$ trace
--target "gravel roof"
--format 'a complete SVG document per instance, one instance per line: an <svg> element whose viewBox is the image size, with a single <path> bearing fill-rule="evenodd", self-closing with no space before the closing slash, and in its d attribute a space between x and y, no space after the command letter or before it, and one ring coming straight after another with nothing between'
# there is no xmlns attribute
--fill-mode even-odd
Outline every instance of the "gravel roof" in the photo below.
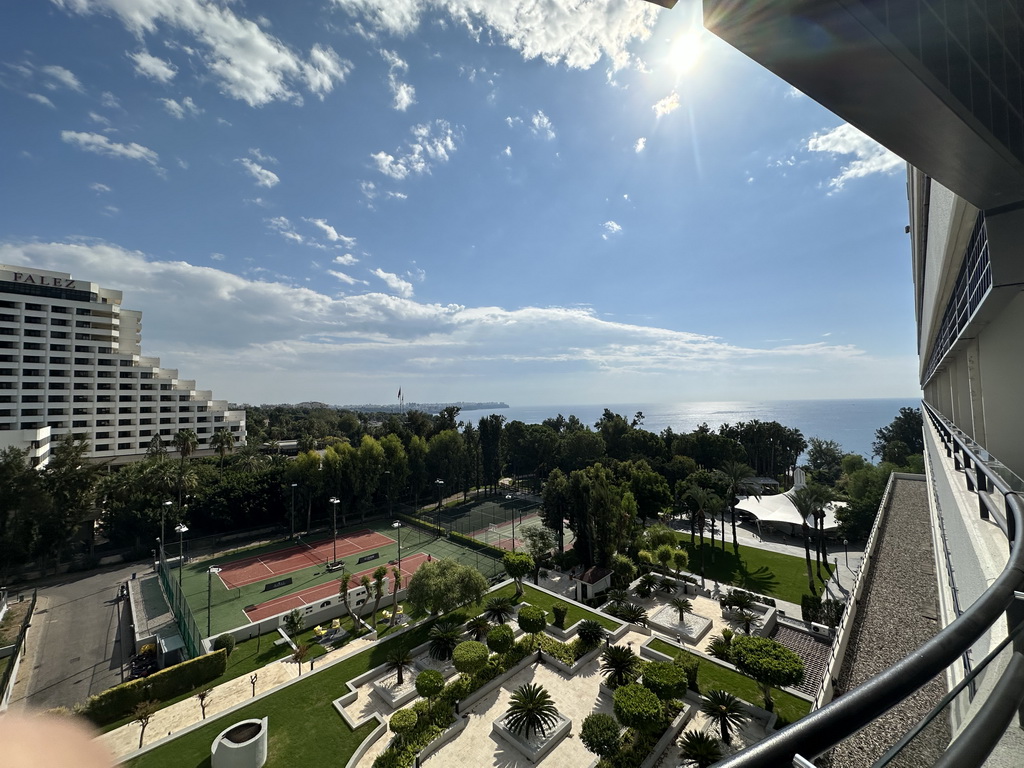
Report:
<svg viewBox="0 0 1024 768"><path fill-rule="evenodd" d="M836 689L837 697L888 668L915 650L938 632L938 592L934 563L927 483L915 480L896 479L887 516L879 533L879 545L853 627L849 646ZM832 768L861 768L875 761L938 702L947 690L942 673L913 695L875 720L862 731L836 747L831 754ZM950 740L948 718L941 714L888 765L909 767L933 764Z"/></svg>

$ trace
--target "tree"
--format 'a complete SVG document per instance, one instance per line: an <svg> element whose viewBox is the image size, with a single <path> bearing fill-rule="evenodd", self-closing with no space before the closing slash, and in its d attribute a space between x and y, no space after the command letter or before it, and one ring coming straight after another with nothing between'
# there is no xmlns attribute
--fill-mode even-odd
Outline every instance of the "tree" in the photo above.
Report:
<svg viewBox="0 0 1024 768"><path fill-rule="evenodd" d="M842 448L838 442L812 437L809 441L807 468L811 478L815 482L827 486L834 487L843 473L842 463L843 455Z"/></svg>
<svg viewBox="0 0 1024 768"><path fill-rule="evenodd" d="M528 738L539 731L541 735L546 735L547 729L553 727L559 720L557 708L546 689L539 685L527 683L516 689L511 696L510 703L505 715L505 723L510 730L517 734L523 734Z"/></svg>
<svg viewBox="0 0 1024 768"><path fill-rule="evenodd" d="M474 634L474 639L479 642L484 640L492 629L492 625L485 615L479 615L470 619L466 624L466 629Z"/></svg>
<svg viewBox="0 0 1024 768"><path fill-rule="evenodd" d="M517 601L523 594L522 578L530 574L534 569L534 560L528 553L522 552L506 552L502 559L502 564L506 572L514 581L516 585L516 592L514 597Z"/></svg>
<svg viewBox="0 0 1024 768"><path fill-rule="evenodd" d="M632 682L639 676L640 668L640 659L628 646L615 645L607 647L601 657L600 671L605 675L605 682L608 687L614 689Z"/></svg>
<svg viewBox="0 0 1024 768"><path fill-rule="evenodd" d="M721 635L713 636L705 650L710 655L715 658L725 661L731 661L732 651L732 641L735 634L732 629L723 628Z"/></svg>
<svg viewBox="0 0 1024 768"><path fill-rule="evenodd" d="M577 638L582 645L587 648L594 648L604 640L607 633L603 626L597 621L593 619L585 619L578 624L577 631Z"/></svg>
<svg viewBox="0 0 1024 768"><path fill-rule="evenodd" d="M220 465L223 469L224 459L227 453L233 452L235 443L234 438L229 430L223 428L216 431L211 439L210 444L220 457Z"/></svg>
<svg viewBox="0 0 1024 768"><path fill-rule="evenodd" d="M496 596L489 599L485 607L483 614L488 620L496 624L503 625L515 614L515 605L511 597L505 596Z"/></svg>
<svg viewBox="0 0 1024 768"><path fill-rule="evenodd" d="M302 665L308 656L311 649L311 645L304 643L298 643L292 652L292 658L297 664L300 677L302 673Z"/></svg>
<svg viewBox="0 0 1024 768"><path fill-rule="evenodd" d="M679 742L681 756L685 764L695 766L695 768L709 768L723 758L723 754L717 740L708 734L698 730L689 730L681 738Z"/></svg>
<svg viewBox="0 0 1024 768"><path fill-rule="evenodd" d="M399 687L404 685L404 672L412 666L413 660L410 648L401 645L395 647L388 653L385 663L385 667L388 672L394 672L396 675L396 682Z"/></svg>
<svg viewBox="0 0 1024 768"><path fill-rule="evenodd" d="M427 669L418 674L415 681L415 685L417 693L428 700L428 712L432 710L433 706L432 702L434 697L441 693L445 684L443 675L439 671L432 669Z"/></svg>
<svg viewBox="0 0 1024 768"><path fill-rule="evenodd" d="M658 697L654 692L643 686L635 683L630 683L616 688L613 698L613 709L615 716L622 725L646 733L650 733L660 730L664 722L664 708Z"/></svg>
<svg viewBox="0 0 1024 768"><path fill-rule="evenodd" d="M398 617L398 593L401 587L401 572L396 566L392 570L393 587L392 585L392 615L388 626L393 627L397 621Z"/></svg>
<svg viewBox="0 0 1024 768"><path fill-rule="evenodd" d="M374 599L371 622L371 626L376 627L376 621L378 608L384 594L384 582L388 573L388 567L382 564L373 571L373 585Z"/></svg>
<svg viewBox="0 0 1024 768"><path fill-rule="evenodd" d="M525 526L520 530L524 548L534 560L533 576L535 585L539 584L539 574L543 560L547 558L558 542L554 531L542 525L534 525L532 526Z"/></svg>
<svg viewBox="0 0 1024 768"><path fill-rule="evenodd" d="M519 611L517 618L517 622L524 633L532 635L536 646L537 638L544 630L547 625L546 613L541 609L532 605L524 605Z"/></svg>
<svg viewBox="0 0 1024 768"><path fill-rule="evenodd" d="M389 722L389 726L401 743L403 743L417 726L418 716L414 709L410 708L405 708L397 711L392 715ZM401 680L398 685L402 685Z"/></svg>
<svg viewBox="0 0 1024 768"><path fill-rule="evenodd" d="M677 609L679 623L685 625L687 614L692 612L693 608L692 602L688 599L683 597L678 597L671 600L670 604Z"/></svg>
<svg viewBox="0 0 1024 768"><path fill-rule="evenodd" d="M651 661L646 664L643 669L643 685L657 695L659 699L666 701L674 699L680 699L685 695L688 685L686 670L681 666L669 661L665 662Z"/></svg>
<svg viewBox="0 0 1024 768"><path fill-rule="evenodd" d="M198 702L201 708L202 719L205 720L207 707L211 702L213 688L212 684L207 684L198 690L194 695L194 697Z"/></svg>
<svg viewBox="0 0 1024 768"><path fill-rule="evenodd" d="M923 425L922 409L910 407L902 407L897 415L889 425L877 429L875 433L875 440L872 444L873 455L883 457L888 444L898 441L904 443L908 454L919 454L924 452Z"/></svg>
<svg viewBox="0 0 1024 768"><path fill-rule="evenodd" d="M727 691L716 689L707 691L704 695L701 711L711 719L719 729L723 742L727 745L731 745L731 737L730 728L740 728L747 719L747 712L737 697Z"/></svg>
<svg viewBox="0 0 1024 768"><path fill-rule="evenodd" d="M486 640L487 647L493 652L500 655L507 653L512 647L514 643L514 634L511 626L504 624L500 624L492 629L488 634Z"/></svg>
<svg viewBox="0 0 1024 768"><path fill-rule="evenodd" d="M430 629L428 633L429 647L429 654L431 658L440 661L447 661L452 659L452 653L459 643L461 635L461 623L456 619L447 618L437 621Z"/></svg>
<svg viewBox="0 0 1024 768"><path fill-rule="evenodd" d="M771 696L771 688L797 685L803 681L804 673L804 666L800 657L778 642L768 638L757 636L739 636L732 641L732 662L740 672L750 677L761 686L766 710L773 711L774 702Z"/></svg>
<svg viewBox="0 0 1024 768"><path fill-rule="evenodd" d="M286 633L293 638L302 631L304 624L304 618L302 614L298 609L294 609L284 617L283 622Z"/></svg>
<svg viewBox="0 0 1024 768"><path fill-rule="evenodd" d="M180 513L182 506L183 491L185 486L185 468L187 459L193 454L198 447L198 439L196 433L191 429L182 429L175 434L172 440L175 450L179 452L180 458L178 484L177 492L178 498L178 508Z"/></svg>
<svg viewBox="0 0 1024 768"><path fill-rule="evenodd" d="M480 600L488 589L488 583L484 576L473 567L463 565L451 559L444 558L423 563L410 578L407 591L407 598L414 611L421 613L437 614L450 611L460 606Z"/></svg>
<svg viewBox="0 0 1024 768"><path fill-rule="evenodd" d="M602 713L592 713L585 718L581 727L580 738L586 749L604 759L608 760L618 752L621 743L620 734L621 726L612 716Z"/></svg>
<svg viewBox="0 0 1024 768"><path fill-rule="evenodd" d="M813 518L819 502L816 492L809 486L805 486L791 493L791 499L802 519L801 530L804 543L809 593L816 594L811 565L809 530L807 519Z"/></svg>
<svg viewBox="0 0 1024 768"><path fill-rule="evenodd" d="M145 731L153 715L159 709L159 702L148 700L137 703L132 712L133 721L139 723L141 727L139 741L139 748L141 749L143 745Z"/></svg>
<svg viewBox="0 0 1024 768"><path fill-rule="evenodd" d="M643 607L635 603L626 603L618 606L613 610L608 611L613 615L629 623L644 627L647 625L649 617Z"/></svg>
<svg viewBox="0 0 1024 768"><path fill-rule="evenodd" d="M751 635L753 630L761 625L761 619L758 614L749 610L741 609L734 612L731 622L734 626L741 627L746 635Z"/></svg>
<svg viewBox="0 0 1024 768"><path fill-rule="evenodd" d="M489 652L485 644L471 640L466 640L457 645L452 656L453 663L457 671L464 675L472 677L482 670L488 664Z"/></svg>
<svg viewBox="0 0 1024 768"><path fill-rule="evenodd" d="M735 461L727 461L722 465L721 470L725 476L728 488L727 493L727 499L730 512L733 543L734 548L738 547L735 508L737 496L760 495L760 485L754 480L754 469L743 463Z"/></svg>
<svg viewBox="0 0 1024 768"><path fill-rule="evenodd" d="M349 592L352 588L351 583L352 575L347 569L343 567L338 580L339 586L339 595L342 601L346 614L355 616L349 604ZM353 626L357 626L353 618L354 623Z"/></svg>

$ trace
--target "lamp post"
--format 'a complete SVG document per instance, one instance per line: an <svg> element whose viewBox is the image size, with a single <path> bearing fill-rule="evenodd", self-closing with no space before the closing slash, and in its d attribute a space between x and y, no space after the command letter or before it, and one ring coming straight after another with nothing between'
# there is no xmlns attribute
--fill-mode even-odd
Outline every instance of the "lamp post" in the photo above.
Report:
<svg viewBox="0 0 1024 768"><path fill-rule="evenodd" d="M161 534L159 539L160 545L160 560L161 562L165 560L164 550L163 547L166 540L165 535L165 517L167 509L174 503L169 500L163 503L161 510Z"/></svg>
<svg viewBox="0 0 1024 768"><path fill-rule="evenodd" d="M509 503L510 513L512 525L512 551L515 552L515 509L512 501L514 497L512 494L506 495L506 499Z"/></svg>
<svg viewBox="0 0 1024 768"><path fill-rule="evenodd" d="M848 539L844 539L843 542L846 562L846 566L849 570L848 544L849 544Z"/></svg>
<svg viewBox="0 0 1024 768"><path fill-rule="evenodd" d="M337 506L339 502L338 498L333 496L328 500L332 504L333 514L333 555L332 566L337 560L336 544L337 538L337 517L336 519Z"/></svg>
<svg viewBox="0 0 1024 768"><path fill-rule="evenodd" d="M291 518L290 522L291 532L291 537L294 538L295 534L295 490L297 486L297 483L291 483Z"/></svg>
<svg viewBox="0 0 1024 768"><path fill-rule="evenodd" d="M207 622L208 626L207 631L207 638L212 635L211 623L212 615L211 611L212 601L212 576L219 573L223 570L216 566L211 566L208 570L208 601Z"/></svg>
<svg viewBox="0 0 1024 768"><path fill-rule="evenodd" d="M439 478L434 481L438 491L438 502L436 518L436 524L439 536L441 526L440 519L440 515L442 504L442 494L445 481Z"/></svg>
<svg viewBox="0 0 1024 768"><path fill-rule="evenodd" d="M397 562L399 573L401 573L401 533L402 524L396 520L392 525L392 528L396 530L398 538L398 553Z"/></svg>
<svg viewBox="0 0 1024 768"><path fill-rule="evenodd" d="M183 592L183 584L182 580L183 574L183 535L188 532L188 528L184 523L180 523L175 526L175 532L179 533L179 584L182 584L182 594Z"/></svg>
<svg viewBox="0 0 1024 768"><path fill-rule="evenodd" d="M393 517L391 498L391 470L385 470L386 482L386 493L388 505L388 514L389 518Z"/></svg>

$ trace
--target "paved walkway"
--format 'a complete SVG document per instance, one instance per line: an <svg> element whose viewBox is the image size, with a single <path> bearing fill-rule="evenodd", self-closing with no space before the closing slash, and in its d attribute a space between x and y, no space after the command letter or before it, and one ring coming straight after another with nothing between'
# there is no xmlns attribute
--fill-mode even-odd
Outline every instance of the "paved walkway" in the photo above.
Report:
<svg viewBox="0 0 1024 768"><path fill-rule="evenodd" d="M183 729L201 720L203 716L198 702L193 696L156 712L147 727L143 744L149 744ZM207 701L207 718L213 717L233 706L253 699L253 689L247 674L219 685L215 688ZM258 670L258 678L255 691L257 695L298 677L298 665L289 659L284 659L272 663ZM132 722L98 737L98 741L104 744L119 758L139 748L140 725ZM350 656L363 650L374 642L363 638L357 638L344 646L316 659L313 672L308 671L308 662L302 675L318 674L329 662ZM339 696L345 691L339 691Z"/></svg>

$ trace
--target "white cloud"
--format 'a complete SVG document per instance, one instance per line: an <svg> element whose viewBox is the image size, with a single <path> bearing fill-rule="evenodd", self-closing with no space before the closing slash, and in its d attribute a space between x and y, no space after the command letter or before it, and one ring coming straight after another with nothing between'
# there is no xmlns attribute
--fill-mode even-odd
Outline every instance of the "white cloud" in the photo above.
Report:
<svg viewBox="0 0 1024 768"><path fill-rule="evenodd" d="M89 119L98 124L108 128L111 126L111 122L108 118L93 111L90 111L88 114Z"/></svg>
<svg viewBox="0 0 1024 768"><path fill-rule="evenodd" d="M147 50L142 50L135 53L128 53L129 58L134 62L135 69L138 74L164 84L171 82L177 73L177 69L169 62L152 55Z"/></svg>
<svg viewBox="0 0 1024 768"><path fill-rule="evenodd" d="M668 114L676 110L680 105L680 99L678 93L674 90L668 95L661 99L652 106L652 108L658 118Z"/></svg>
<svg viewBox="0 0 1024 768"><path fill-rule="evenodd" d="M512 152L511 147L507 145L501 153L502 154L508 157L512 157Z"/></svg>
<svg viewBox="0 0 1024 768"><path fill-rule="evenodd" d="M105 91L101 95L101 105L107 108L120 108L120 103L116 96L110 92Z"/></svg>
<svg viewBox="0 0 1024 768"><path fill-rule="evenodd" d="M57 109L53 103L49 98L44 95L36 93L28 93L27 96L28 98L52 109Z"/></svg>
<svg viewBox="0 0 1024 768"><path fill-rule="evenodd" d="M108 156L140 160L155 166L159 160L158 153L144 146L134 142L126 144L113 142L105 136L96 133L69 131L61 131L61 138L66 143L74 145L86 151Z"/></svg>
<svg viewBox="0 0 1024 768"><path fill-rule="evenodd" d="M356 239L338 233L334 227L329 224L323 219L304 218L305 221L319 228L331 243L338 243L343 247L349 249L354 248L356 244Z"/></svg>
<svg viewBox="0 0 1024 768"><path fill-rule="evenodd" d="M403 298L411 298L413 295L413 287L411 283L403 279L394 273L386 272L379 268L372 270L372 274L384 281L387 286Z"/></svg>
<svg viewBox="0 0 1024 768"><path fill-rule="evenodd" d="M607 240L611 236L615 235L622 232L622 228L619 224L612 220L608 220L601 226L605 231L602 235L602 239Z"/></svg>
<svg viewBox="0 0 1024 768"><path fill-rule="evenodd" d="M807 140L806 149L812 152L822 152L834 155L853 155L855 159L847 165L843 167L838 175L830 180L829 185L835 191L841 190L847 181L879 173L888 174L905 169L905 161L876 142L849 124L844 124L824 134L815 134Z"/></svg>
<svg viewBox="0 0 1024 768"><path fill-rule="evenodd" d="M344 266L350 266L359 262L359 259L354 256L350 253L347 253L335 256L332 261L337 264Z"/></svg>
<svg viewBox="0 0 1024 768"><path fill-rule="evenodd" d="M239 15L245 8L239 4L213 2L207 0L53 0L68 12L80 14L103 13L116 16L128 31L141 40L147 35L172 31L182 32L194 38L195 46L182 45L183 50L190 50L196 61L210 72L224 94L254 107L280 100L299 102L301 97L295 88L303 87L321 99L348 75L352 64L339 58L332 48L315 44L306 58L285 43L264 31L257 22ZM145 76L170 79L171 64L158 61L143 50L139 55Z"/></svg>
<svg viewBox="0 0 1024 768"><path fill-rule="evenodd" d="M50 80L45 86L52 90L62 86L75 91L82 92L83 88L77 77L69 70L63 67L55 65L48 65L40 68L40 71L46 75Z"/></svg>
<svg viewBox="0 0 1024 768"><path fill-rule="evenodd" d="M327 273L333 276L339 280L349 285L367 285L367 281L360 280L340 271L327 269Z"/></svg>
<svg viewBox="0 0 1024 768"><path fill-rule="evenodd" d="M210 256L212 260L219 261L223 261L225 258L225 254L217 252L213 252Z"/></svg>
<svg viewBox="0 0 1024 768"><path fill-rule="evenodd" d="M277 164L278 162L276 157L263 153L259 148L249 148L249 154L262 164Z"/></svg>
<svg viewBox="0 0 1024 768"><path fill-rule="evenodd" d="M404 193L395 191L386 191L386 197L390 199L394 199L403 200L408 199L408 195Z"/></svg>
<svg viewBox="0 0 1024 768"><path fill-rule="evenodd" d="M66 272L124 292L124 307L145 309L144 354L161 355L164 366L180 368L185 376L200 376L202 388L212 388L217 396L238 402L336 401L339 389L351 394L352 401L374 402L375 394L402 376L436 388L422 397L443 399L442 392L465 391L467 381L491 391L541 396L545 391L564 402L580 402L580 383L608 402L628 402L625 396L679 390L696 400L711 384L728 383L730 394L745 390L776 398L789 391L806 398L808 375L817 389L825 381L892 381L914 367L907 358L874 358L853 345L788 343L758 347L736 345L724 339L686 331L610 321L587 307L526 307L510 310L499 307L429 303L373 290L339 296L328 289L312 290L260 273L255 279L181 261L162 261L107 243L0 243L0 263ZM872 390L871 397L883 397L892 392ZM283 375L301 369L302 378Z"/></svg>
<svg viewBox="0 0 1024 768"><path fill-rule="evenodd" d="M263 167L249 158L239 158L235 160L243 165L249 172L255 180L258 186L271 188L278 184L280 179L275 173Z"/></svg>
<svg viewBox="0 0 1024 768"><path fill-rule="evenodd" d="M634 42L646 40L659 16L659 10L649 3L596 0L589 2L566 2L562 0L503 0L499 2L483 2L472 0L333 0L336 4L366 23L371 30L404 36L412 34L428 13L443 13L454 23L464 27L475 37L501 41L527 59L540 58L550 64L562 63L571 68L587 69L606 57L614 70L637 63L635 57L628 49Z"/></svg>
<svg viewBox="0 0 1024 768"><path fill-rule="evenodd" d="M381 55L389 66L388 83L394 100L393 107L399 111L406 111L408 107L415 103L415 87L398 79L399 74L408 72L408 64L394 52L389 50L380 50Z"/></svg>
<svg viewBox="0 0 1024 768"><path fill-rule="evenodd" d="M106 193L112 191L108 185L101 183L98 182L91 184L89 188L98 193Z"/></svg>
<svg viewBox="0 0 1024 768"><path fill-rule="evenodd" d="M645 150L646 145L646 141L647 141L645 137L639 137L634 146L634 151L639 154Z"/></svg>
<svg viewBox="0 0 1024 768"><path fill-rule="evenodd" d="M411 130L412 138L393 155L382 151L371 155L378 170L383 174L397 180L401 180L411 175L418 175L429 173L434 166L447 162L451 153L456 150L456 142L461 136L446 120L435 120L434 122L415 125Z"/></svg>
<svg viewBox="0 0 1024 768"><path fill-rule="evenodd" d="M195 116L202 112L190 97L185 97L180 103L172 99L165 98L161 99L167 112L177 119L182 119L187 115Z"/></svg>
<svg viewBox="0 0 1024 768"><path fill-rule="evenodd" d="M534 134L542 137L548 140L553 140L556 135L555 131L551 122L542 110L538 110L531 118L531 129Z"/></svg>
<svg viewBox="0 0 1024 768"><path fill-rule="evenodd" d="M360 190L367 199L372 200L376 198L379 194L373 181L360 181Z"/></svg>
<svg viewBox="0 0 1024 768"><path fill-rule="evenodd" d="M297 243L301 244L305 242L304 237L295 231L289 219L283 216L279 216L265 220L269 227L280 234L285 238Z"/></svg>

